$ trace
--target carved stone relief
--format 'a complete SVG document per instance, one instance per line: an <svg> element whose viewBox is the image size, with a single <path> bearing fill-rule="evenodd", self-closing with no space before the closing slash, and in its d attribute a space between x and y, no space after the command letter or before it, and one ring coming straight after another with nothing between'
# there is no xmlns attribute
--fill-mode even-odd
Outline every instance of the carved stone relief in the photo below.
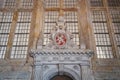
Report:
<svg viewBox="0 0 120 80"><path fill-rule="evenodd" d="M53 77L57 75L65 75L70 77L74 80L94 80L90 67L90 60L92 56L93 52L91 50L83 49L79 49L77 45L72 42L73 36L67 29L65 26L65 22L63 17L61 16L60 16L55 27L54 27L52 32L51 33L50 38L51 42L43 48L39 46L42 44L39 44L42 41L38 40L38 46L37 49L32 49L30 53L30 54L34 59L34 80L49 80Z"/></svg>

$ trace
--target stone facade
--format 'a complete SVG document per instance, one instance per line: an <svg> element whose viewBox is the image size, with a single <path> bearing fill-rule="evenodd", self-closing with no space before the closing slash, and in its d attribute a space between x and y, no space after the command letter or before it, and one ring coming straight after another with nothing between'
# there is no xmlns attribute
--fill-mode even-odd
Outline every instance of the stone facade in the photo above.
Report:
<svg viewBox="0 0 120 80"><path fill-rule="evenodd" d="M62 16L60 16L57 22L57 24L55 28L51 33L50 37L51 43L50 43L43 48L39 47L42 46L38 44L38 46L36 50L34 49L31 50L31 55L34 59L34 80L49 80L53 78L54 76L59 75L65 75L70 77L74 80L94 80L94 79L91 68L91 59L93 52L89 50L85 49L79 49L72 41L72 37L71 33L66 30L64 19ZM38 42L39 44L39 39Z"/></svg>
<svg viewBox="0 0 120 80"><path fill-rule="evenodd" d="M34 59L34 80L49 80L53 77L57 75L66 75L70 77L74 80L94 80L91 68L90 58L92 55L94 53L88 50L83 51L85 50L33 50L32 49L31 54Z"/></svg>
<svg viewBox="0 0 120 80"><path fill-rule="evenodd" d="M34 77L36 80L39 79L46 80L51 78L56 75L67 75L71 77L72 79L81 80L88 80L88 78L98 80L120 80L120 57L119 52L115 51L115 47L113 48L115 57L114 59L100 59L96 58L96 50L93 50L96 48L93 34L92 21L91 14L92 10L102 10L107 12L106 16L107 14L108 16L109 12L108 9L109 7L104 8L102 7L96 7L90 8L90 4L89 4L91 0L77 0L75 1L78 1L76 5L78 9L69 9L75 11L78 13L78 18L80 37L80 49L76 48L79 47L70 41L72 40L70 38L69 40L71 43L61 48L63 50L59 50L58 48L59 47L52 44L47 45L46 47L42 47L42 42L39 38L43 38L41 37L40 37L42 33L43 21L44 11L47 10L57 10L58 12L57 8L53 9L51 8L45 9L44 7L45 2L42 0L33 0L34 6L31 8L20 8L21 4L20 2L25 0L15 0L17 4L16 7L12 8L2 7L4 3L2 3L8 0L0 0L0 11L3 12L13 12L13 18L11 28L12 26L11 31L9 34L9 39L7 44L7 48L5 56L5 58L0 60L0 80L34 80ZM29 41L28 50L32 49L34 49L30 51L32 58L28 55L27 59L22 60L16 59L10 59L11 49L12 45L17 22L18 14L20 11L27 12L25 11L32 12L32 17L30 33L30 37ZM108 18L109 19L107 23L110 27L111 29L112 25L111 20L109 15ZM97 1L103 1L103 5L105 6L107 5L107 1L111 1L109 0L96 0ZM113 10L118 10L119 12L119 7L111 9L110 8L111 12ZM112 29L112 31L109 30L110 34L114 34ZM90 55L94 53L93 57L95 57L91 59L92 55ZM64 32L69 34L68 36L70 36L69 32L70 31L66 32ZM115 39L113 38L112 44L115 44L113 43ZM51 50L51 46L49 45L52 45L53 50ZM112 0L114 1L112 2L116 1L118 0ZM94 0L92 0L92 1L96 1ZM61 1L63 0L58 0ZM36 48L37 45L37 50ZM33 61L31 60L34 59Z"/></svg>

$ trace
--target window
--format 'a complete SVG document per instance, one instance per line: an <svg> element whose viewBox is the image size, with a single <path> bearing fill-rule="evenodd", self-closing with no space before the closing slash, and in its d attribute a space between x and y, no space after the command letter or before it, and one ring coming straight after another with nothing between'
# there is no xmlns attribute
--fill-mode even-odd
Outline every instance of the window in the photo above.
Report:
<svg viewBox="0 0 120 80"><path fill-rule="evenodd" d="M120 27L119 29L120 23L120 16L119 18L120 12L120 0L105 0L107 1L105 4L104 0L90 0L91 6L92 17L92 21L94 32L95 39L96 43L97 57L100 58L112 58L114 57L113 54L115 55L118 54L114 52L119 52L120 55ZM104 1L104 6L103 4ZM117 50L116 48L117 45ZM115 43L114 41L115 39Z"/></svg>
<svg viewBox="0 0 120 80"><path fill-rule="evenodd" d="M22 0L22 5L21 3L22 8L29 8L27 9L33 8L33 0Z"/></svg>
<svg viewBox="0 0 120 80"><path fill-rule="evenodd" d="M5 3L4 7L7 8L15 8L16 6L16 1L18 0L6 0Z"/></svg>
<svg viewBox="0 0 120 80"><path fill-rule="evenodd" d="M5 12L0 12L0 58L4 58L5 57L5 53L7 45L9 35L12 21L13 13L11 12L7 12L3 13Z"/></svg>
<svg viewBox="0 0 120 80"><path fill-rule="evenodd" d="M43 34L44 32L43 38L44 36L43 45L44 45L48 44L50 41L49 39L50 33L54 27L55 25L56 27L56 21L58 20L60 9L63 7L63 14L65 15L63 15L65 19L65 24L67 28L74 36L73 42L77 44L78 46L79 44L79 39L78 24L77 15L77 11L73 11L75 10L72 11L71 9L68 8L77 8L75 7L76 3L76 0L63 0L63 3L60 2L60 0L46 0L45 3L46 3L45 6L46 10L45 8L46 11L45 12L44 27ZM64 5L64 6L60 7L61 4ZM68 11L64 11L64 9L66 10Z"/></svg>
<svg viewBox="0 0 120 80"><path fill-rule="evenodd" d="M45 45L49 43L51 41L49 39L50 33L52 30L55 25L56 27L56 22L58 18L58 14L59 15L58 11L48 11L50 12L45 12L45 16L44 29L44 41L43 45Z"/></svg>
<svg viewBox="0 0 120 80"><path fill-rule="evenodd" d="M94 32L96 44L97 56L99 58L112 58L113 57L112 52L112 46L110 40L110 36L108 31L107 20L105 15L105 11L96 11L98 10L92 12L92 16L93 20L92 20Z"/></svg>
<svg viewBox="0 0 120 80"><path fill-rule="evenodd" d="M119 51L119 56L120 54L120 11L118 10L110 10L110 12L112 20L112 24L114 32L114 34L117 46Z"/></svg>
<svg viewBox="0 0 120 80"><path fill-rule="evenodd" d="M48 8L52 8L59 7L59 1L61 0L45 0L45 7Z"/></svg>
<svg viewBox="0 0 120 80"><path fill-rule="evenodd" d="M73 34L74 38L73 37L73 42L75 42L78 46L79 44L79 36L78 23L77 16L77 12L73 11L66 11L65 13L64 11L64 16L66 24L67 29Z"/></svg>
<svg viewBox="0 0 120 80"><path fill-rule="evenodd" d="M30 31L31 19L32 13L32 9L31 9L33 6L34 0L0 0L0 59L8 58L17 59L15 58L20 59L26 58L27 54L28 47L28 43ZM23 6L22 7L18 9L19 6Z"/></svg>
<svg viewBox="0 0 120 80"><path fill-rule="evenodd" d="M77 0L63 0L64 4L63 2L64 6L64 8L75 8L76 6L76 4Z"/></svg>
<svg viewBox="0 0 120 80"><path fill-rule="evenodd" d="M103 5L103 0L90 0L91 6L94 7L102 7Z"/></svg>
<svg viewBox="0 0 120 80"><path fill-rule="evenodd" d="M107 0L108 2L108 6L111 7L120 7L120 0Z"/></svg>
<svg viewBox="0 0 120 80"><path fill-rule="evenodd" d="M11 58L26 58L27 55L25 54L27 54L28 44L29 35L30 31L29 33L30 29L31 16L31 12L19 12L19 14L16 28L14 38L12 49L11 56Z"/></svg>

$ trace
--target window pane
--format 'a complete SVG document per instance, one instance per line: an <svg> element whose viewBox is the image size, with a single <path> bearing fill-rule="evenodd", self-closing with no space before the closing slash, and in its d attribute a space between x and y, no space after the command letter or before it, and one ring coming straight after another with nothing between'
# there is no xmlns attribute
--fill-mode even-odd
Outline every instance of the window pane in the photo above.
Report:
<svg viewBox="0 0 120 80"><path fill-rule="evenodd" d="M95 34L96 45L104 45L102 46L107 45L111 45L110 40L110 38L108 34Z"/></svg>
<svg viewBox="0 0 120 80"><path fill-rule="evenodd" d="M92 14L92 20L94 32L95 39L96 43L97 57L100 58L113 58L112 49L112 47L109 34L108 29L106 16L105 11L93 11Z"/></svg>
<svg viewBox="0 0 120 80"><path fill-rule="evenodd" d="M94 33L108 33L107 24L108 23L98 23L94 21L93 25Z"/></svg>
<svg viewBox="0 0 120 80"><path fill-rule="evenodd" d="M28 46L29 34L30 30L31 16L31 12L19 12L18 20L15 32L13 44L11 55L11 58L26 58Z"/></svg>
<svg viewBox="0 0 120 80"><path fill-rule="evenodd" d="M67 30L68 30L72 33L74 38L73 37L73 42L79 46L79 36L78 25L78 21L77 12L73 11L75 12L71 11L66 11L65 13L64 11L64 16L66 24L65 24L67 28Z"/></svg>
<svg viewBox="0 0 120 80"><path fill-rule="evenodd" d="M7 45L9 35L12 21L13 13L9 12L4 12L6 13L0 12L0 58L4 58Z"/></svg>
<svg viewBox="0 0 120 80"><path fill-rule="evenodd" d="M45 22L56 22L58 19L58 15L59 15L58 11L48 11L50 12L45 12Z"/></svg>
<svg viewBox="0 0 120 80"><path fill-rule="evenodd" d="M18 0L6 0L5 5L4 4L5 8L15 8L16 6L16 1Z"/></svg>
<svg viewBox="0 0 120 80"><path fill-rule="evenodd" d="M33 8L33 0L22 0L22 8Z"/></svg>
<svg viewBox="0 0 120 80"><path fill-rule="evenodd" d="M50 33L55 26L56 26L56 22L58 19L58 15L59 15L57 11L48 11L50 12L45 12L45 16L44 29L44 37L43 35L44 38L43 45L45 45L49 43L50 42L49 37L50 37Z"/></svg>
<svg viewBox="0 0 120 80"><path fill-rule="evenodd" d="M45 0L45 7L48 8L59 7L59 1L61 0Z"/></svg>
<svg viewBox="0 0 120 80"><path fill-rule="evenodd" d="M109 7L120 7L120 0L107 0L108 2Z"/></svg>
<svg viewBox="0 0 120 80"><path fill-rule="evenodd" d="M108 47L103 46L102 48L102 46L98 47L100 46L96 47L97 51L97 57L100 58L113 58L112 53L112 48L107 46Z"/></svg>
<svg viewBox="0 0 120 80"><path fill-rule="evenodd" d="M118 10L110 10L111 18L112 16L112 21L114 32L115 37L117 46L120 54L120 11Z"/></svg>
<svg viewBox="0 0 120 80"><path fill-rule="evenodd" d="M94 7L102 7L103 5L103 0L90 0L91 6Z"/></svg>
<svg viewBox="0 0 120 80"><path fill-rule="evenodd" d="M64 2L64 8L71 8L76 7L77 0L66 0L62 1Z"/></svg>

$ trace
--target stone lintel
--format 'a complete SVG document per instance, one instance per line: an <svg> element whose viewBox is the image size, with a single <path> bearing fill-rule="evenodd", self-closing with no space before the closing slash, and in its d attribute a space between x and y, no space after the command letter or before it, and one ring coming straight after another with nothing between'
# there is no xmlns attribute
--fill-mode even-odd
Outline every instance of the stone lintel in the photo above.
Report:
<svg viewBox="0 0 120 80"><path fill-rule="evenodd" d="M72 50L62 49L57 49L59 50L55 49L36 49L38 50L32 49L30 53L31 57L36 57L40 55L45 56L52 55L56 56L54 55L58 56L59 55L63 56L61 55L66 56L70 56L68 55L73 56L71 55L75 56L79 56L83 55L88 57L88 58L92 57L93 53L93 51L86 49L87 50L77 49Z"/></svg>

